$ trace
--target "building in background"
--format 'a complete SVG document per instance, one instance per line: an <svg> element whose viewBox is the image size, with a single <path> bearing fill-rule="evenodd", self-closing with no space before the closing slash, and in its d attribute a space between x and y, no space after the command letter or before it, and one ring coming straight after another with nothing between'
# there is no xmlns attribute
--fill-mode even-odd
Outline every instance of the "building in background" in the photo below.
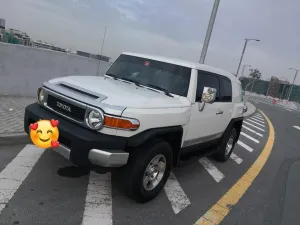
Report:
<svg viewBox="0 0 300 225"><path fill-rule="evenodd" d="M81 51L76 51L75 55L76 54L80 56L91 58L98 60L105 61L105 62L109 62L110 58L106 56L93 54Z"/></svg>
<svg viewBox="0 0 300 225"><path fill-rule="evenodd" d="M12 44L17 44L21 45L30 46L31 44L31 40L29 36L24 32L14 29L6 29L5 24L5 20L1 18L0 19L0 41Z"/></svg>
<svg viewBox="0 0 300 225"><path fill-rule="evenodd" d="M24 32L14 29L6 29L5 24L5 20L0 18L0 42L4 42L6 43L22 45L37 48L49 49L50 50L62 52L71 54L75 54L81 56L91 58L102 61L109 62L110 59L111 58L103 55L95 54L81 51L72 51L71 49L67 49L59 47L49 43L40 41L34 41Z"/></svg>
<svg viewBox="0 0 300 225"><path fill-rule="evenodd" d="M1 29L5 29L5 20L1 18L0 19L0 27Z"/></svg>
<svg viewBox="0 0 300 225"><path fill-rule="evenodd" d="M30 46L31 42L31 40L29 36L24 32L18 31L20 30L12 29L8 29L10 30L6 30L6 34L8 37L8 43L18 44L28 46Z"/></svg>
<svg viewBox="0 0 300 225"><path fill-rule="evenodd" d="M276 97L279 91L280 87L281 86L278 78L274 76L272 76L270 82L269 81L269 86L267 91L267 95L269 96Z"/></svg>
<svg viewBox="0 0 300 225"><path fill-rule="evenodd" d="M5 29L5 20L1 18L0 19L0 42L4 41L3 40Z"/></svg>
<svg viewBox="0 0 300 225"><path fill-rule="evenodd" d="M43 42L39 40L37 41L32 41L31 43L31 47L38 48L48 49L50 50L62 52L67 52L67 50L63 48L52 45L54 44L49 44L45 42Z"/></svg>

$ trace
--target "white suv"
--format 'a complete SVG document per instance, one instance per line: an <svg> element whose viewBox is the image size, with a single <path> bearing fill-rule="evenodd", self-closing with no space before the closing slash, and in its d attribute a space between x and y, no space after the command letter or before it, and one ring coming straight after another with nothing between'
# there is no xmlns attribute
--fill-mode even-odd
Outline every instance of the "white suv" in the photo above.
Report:
<svg viewBox="0 0 300 225"><path fill-rule="evenodd" d="M197 151L209 151L217 160L226 161L229 157L239 137L242 125L244 105L242 99L241 83L233 74L214 67L196 63L163 57L131 53L122 53L103 76L73 76L57 78L44 83L38 90L38 102L25 107L24 128L28 134L30 124L41 119L54 119L59 120L59 138L60 146L57 151L77 166L92 169L106 168L110 170L118 166L121 173L122 185L126 194L139 202L146 202L157 196L165 184L173 167L178 166L182 155Z"/></svg>

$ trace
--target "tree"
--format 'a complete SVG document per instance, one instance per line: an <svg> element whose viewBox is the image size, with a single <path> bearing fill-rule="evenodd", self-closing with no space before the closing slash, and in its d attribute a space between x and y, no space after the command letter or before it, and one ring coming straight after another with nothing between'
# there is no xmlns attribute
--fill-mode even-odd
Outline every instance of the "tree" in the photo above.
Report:
<svg viewBox="0 0 300 225"><path fill-rule="evenodd" d="M251 93L253 88L255 81L261 80L260 79L262 76L261 72L257 69L252 69L250 75L249 73L250 80L249 78L249 82L245 88L245 92L246 91L248 87L252 84ZM252 77L252 81L251 79Z"/></svg>
<svg viewBox="0 0 300 225"><path fill-rule="evenodd" d="M254 80L259 80L260 79L262 75L260 71L258 69L254 69L254 71L253 69L249 76Z"/></svg>

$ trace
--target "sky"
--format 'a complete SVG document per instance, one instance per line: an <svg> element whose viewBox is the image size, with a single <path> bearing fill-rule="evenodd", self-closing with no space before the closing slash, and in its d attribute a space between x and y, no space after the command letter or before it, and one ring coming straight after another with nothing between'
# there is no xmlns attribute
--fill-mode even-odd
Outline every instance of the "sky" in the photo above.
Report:
<svg viewBox="0 0 300 225"><path fill-rule="evenodd" d="M111 57L113 61L119 54L125 51L163 55L199 62L200 56L214 0L0 0L0 18L6 19L6 27L19 29L28 34L35 40L42 40L66 48L100 54L105 27L108 26L102 54ZM221 68L233 73L236 72L243 47L246 38L260 39L260 42L249 41L246 50L240 71L240 76L244 65L248 64L261 71L264 80L274 76L292 82L296 72L288 68L300 68L300 31L299 27L300 15L300 0L250 0L246 1L236 0L221 0L219 7L205 62L207 64ZM244 76L249 74L249 67L245 68ZM300 85L300 75L296 78L296 83Z"/></svg>

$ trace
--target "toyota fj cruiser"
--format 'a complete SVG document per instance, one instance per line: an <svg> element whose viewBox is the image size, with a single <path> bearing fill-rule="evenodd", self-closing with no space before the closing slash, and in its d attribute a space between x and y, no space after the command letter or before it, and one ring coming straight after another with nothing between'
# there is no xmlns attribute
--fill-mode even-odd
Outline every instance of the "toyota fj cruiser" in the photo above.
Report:
<svg viewBox="0 0 300 225"><path fill-rule="evenodd" d="M164 186L173 167L179 166L180 156L193 152L211 148L211 153L217 160L226 161L230 156L238 139L242 127L244 106L242 99L241 83L233 74L211 66L171 58L131 53L122 53L103 76L71 76L52 79L45 83L38 89L37 102L26 107L24 121L24 129L29 134L30 124L42 119L54 119L59 120L59 147L57 151L66 158L79 167L98 168L114 168L119 167L121 173L122 187L127 195L139 202L146 202L157 196Z"/></svg>

